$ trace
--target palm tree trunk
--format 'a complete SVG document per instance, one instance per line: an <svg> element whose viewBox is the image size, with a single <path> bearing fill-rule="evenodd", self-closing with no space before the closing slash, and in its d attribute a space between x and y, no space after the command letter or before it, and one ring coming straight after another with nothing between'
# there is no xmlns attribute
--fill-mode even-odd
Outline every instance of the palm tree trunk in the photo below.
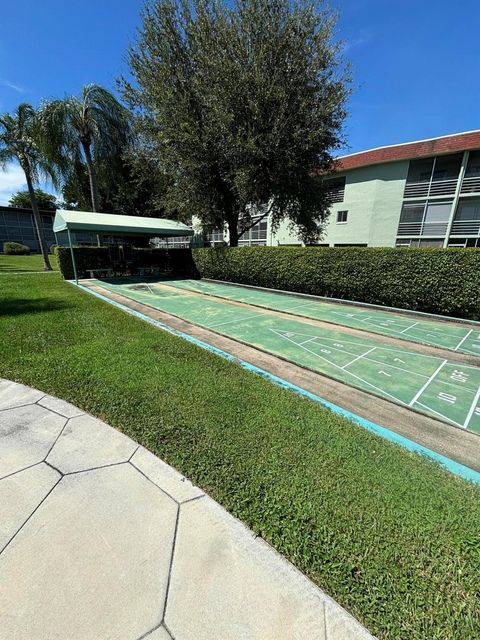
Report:
<svg viewBox="0 0 480 640"><path fill-rule="evenodd" d="M92 211L97 213L98 203L98 191L95 171L94 167L90 148L90 144L86 143L82 143L83 148L85 156L89 178L91 197ZM100 236L97 233L97 242L98 246L101 246Z"/></svg>
<svg viewBox="0 0 480 640"><path fill-rule="evenodd" d="M51 267L45 241L42 222L30 174L29 170L24 169L28 190L29 192L34 221L36 229L39 247L43 257L44 267L44 271L52 271L52 267Z"/></svg>

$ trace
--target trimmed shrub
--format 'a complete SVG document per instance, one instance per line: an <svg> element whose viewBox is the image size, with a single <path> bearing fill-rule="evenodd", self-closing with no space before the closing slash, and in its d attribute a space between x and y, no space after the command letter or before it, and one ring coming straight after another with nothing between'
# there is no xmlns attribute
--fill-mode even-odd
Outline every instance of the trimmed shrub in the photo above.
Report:
<svg viewBox="0 0 480 640"><path fill-rule="evenodd" d="M161 271L188 277L196 277L196 270L190 249L155 249L133 248L133 267L158 267ZM108 269L111 265L108 247L82 247L73 247L78 278L90 277L88 271L92 269ZM56 246L55 251L58 261L60 271L65 279L73 279L74 276L70 250L68 247Z"/></svg>
<svg viewBox="0 0 480 640"><path fill-rule="evenodd" d="M107 247L85 247L74 247L75 259L78 277L81 278L89 277L88 269L100 269L109 267L109 256ZM54 251L58 261L60 271L65 279L73 279L74 275L70 249L67 247L57 246Z"/></svg>
<svg viewBox="0 0 480 640"><path fill-rule="evenodd" d="M6 255L30 255L30 247L26 245L16 242L12 241L8 241L3 243L3 250Z"/></svg>
<svg viewBox="0 0 480 640"><path fill-rule="evenodd" d="M215 279L271 288L395 307L480 320L480 249L396 248L357 248L283 247L239 247L241 248L193 249L193 259L200 276Z"/></svg>

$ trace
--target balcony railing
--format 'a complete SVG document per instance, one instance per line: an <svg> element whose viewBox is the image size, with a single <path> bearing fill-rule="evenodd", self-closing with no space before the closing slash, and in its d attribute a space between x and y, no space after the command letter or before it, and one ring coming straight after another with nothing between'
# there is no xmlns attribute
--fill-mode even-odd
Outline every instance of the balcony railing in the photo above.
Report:
<svg viewBox="0 0 480 640"><path fill-rule="evenodd" d="M480 220L466 220L464 221L454 221L452 225L451 235L476 235L480 236Z"/></svg>
<svg viewBox="0 0 480 640"><path fill-rule="evenodd" d="M453 195L455 192L457 184L457 179L448 179L450 180L433 181L413 183L407 183L405 187L404 196L406 198L424 198L424 197Z"/></svg>
<svg viewBox="0 0 480 640"><path fill-rule="evenodd" d="M404 197L408 198L419 197L427 197L429 190L430 182L420 182L416 183L406 184L404 193Z"/></svg>
<svg viewBox="0 0 480 640"><path fill-rule="evenodd" d="M454 195L457 185L457 179L449 179L451 180L433 181L431 184L430 189L429 196L433 196Z"/></svg>
<svg viewBox="0 0 480 640"><path fill-rule="evenodd" d="M400 222L397 235L400 236L444 236L446 232L448 223L446 222L420 222L416 223Z"/></svg>
<svg viewBox="0 0 480 640"><path fill-rule="evenodd" d="M480 176L478 177L468 177L463 179L461 190L461 194L470 193L480 193Z"/></svg>

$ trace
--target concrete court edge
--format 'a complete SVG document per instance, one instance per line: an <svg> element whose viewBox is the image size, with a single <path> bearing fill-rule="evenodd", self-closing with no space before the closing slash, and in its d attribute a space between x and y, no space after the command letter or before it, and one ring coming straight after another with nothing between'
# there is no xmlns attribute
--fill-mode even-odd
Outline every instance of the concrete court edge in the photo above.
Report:
<svg viewBox="0 0 480 640"><path fill-rule="evenodd" d="M420 454L430 458L439 463L450 472L468 481L480 485L480 473L451 459L390 430L353 413L315 394L235 356L225 351L187 334L124 305L73 281L67 282L90 294L158 328L194 344L223 358L238 364L247 370L267 379L280 387L285 388L324 406L339 415L349 420L389 441L393 442L412 452Z"/></svg>

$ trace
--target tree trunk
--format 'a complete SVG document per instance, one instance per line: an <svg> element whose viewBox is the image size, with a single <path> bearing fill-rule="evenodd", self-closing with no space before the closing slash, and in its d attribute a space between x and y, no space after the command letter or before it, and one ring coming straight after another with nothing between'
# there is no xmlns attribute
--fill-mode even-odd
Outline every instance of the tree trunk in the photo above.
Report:
<svg viewBox="0 0 480 640"><path fill-rule="evenodd" d="M238 230L238 214L234 215L236 214L233 210L228 217L227 223L228 227L229 235L229 247L238 247L238 237L239 239Z"/></svg>
<svg viewBox="0 0 480 640"><path fill-rule="evenodd" d="M98 203L98 191L95 172L89 143L82 143L83 148L85 156L89 178L91 197L92 211L97 213ZM100 236L97 233L97 242L98 246L101 246Z"/></svg>
<svg viewBox="0 0 480 640"><path fill-rule="evenodd" d="M49 259L48 252L45 241L43 230L43 226L31 178L29 170L24 169L28 190L29 192L34 221L36 229L39 247L43 257L45 271L52 271Z"/></svg>

